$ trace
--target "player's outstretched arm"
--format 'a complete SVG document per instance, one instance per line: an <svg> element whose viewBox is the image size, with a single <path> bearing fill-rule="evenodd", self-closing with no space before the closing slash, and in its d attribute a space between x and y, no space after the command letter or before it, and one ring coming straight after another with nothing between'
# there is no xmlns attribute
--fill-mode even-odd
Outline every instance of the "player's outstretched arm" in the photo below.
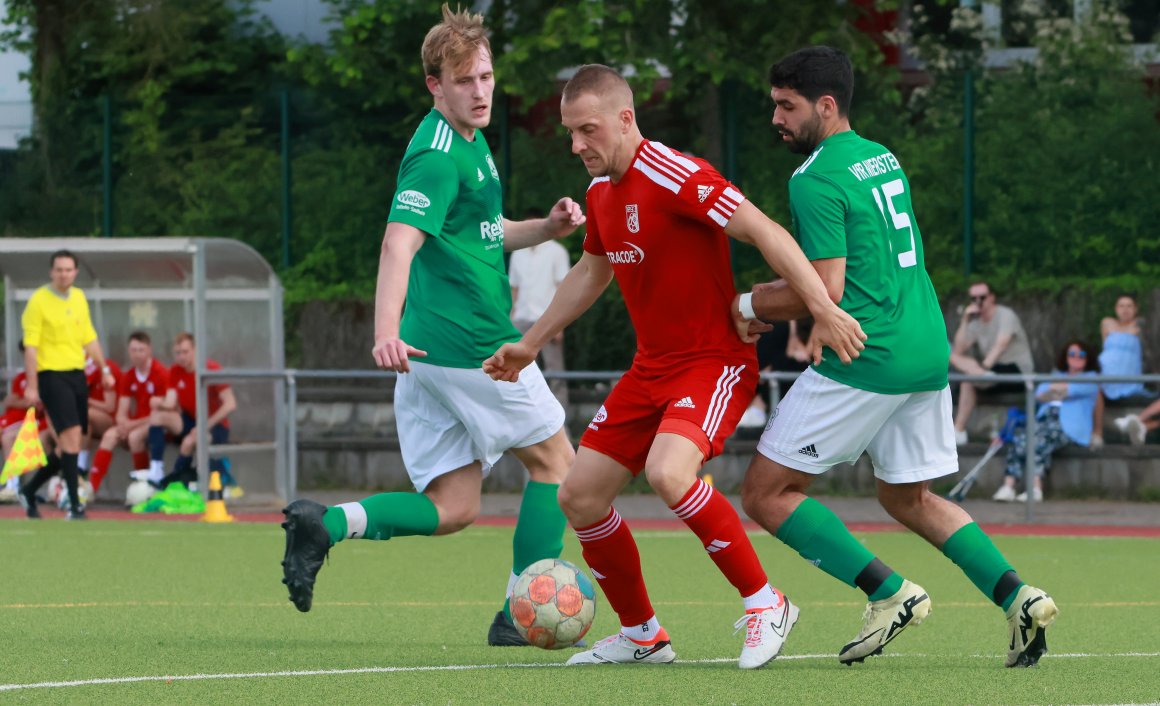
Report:
<svg viewBox="0 0 1160 706"><path fill-rule="evenodd" d="M509 252L532 246L550 240L564 238L586 222L581 206L568 196L558 200L545 218L519 221L504 220L504 251Z"/></svg>
<svg viewBox="0 0 1160 706"><path fill-rule="evenodd" d="M532 362L542 347L589 308L611 282L613 272L606 258L586 252L564 278L546 311L518 342L505 344L493 355L483 362L483 370L494 379L515 383L521 370Z"/></svg>
<svg viewBox="0 0 1160 706"><path fill-rule="evenodd" d="M815 364L821 361L822 346L831 347L845 364L860 355L866 336L856 320L837 306L842 294L839 288L837 299L789 233L746 200L739 206L726 228L726 234L757 247L769 265L780 274L799 296L815 319L816 341L813 354ZM755 318L751 298L747 301L743 296L739 304L747 307L746 318Z"/></svg>
<svg viewBox="0 0 1160 706"><path fill-rule="evenodd" d="M375 338L372 355L378 367L402 373L409 372L409 357L425 357L427 352L411 347L399 338L401 316L408 286L411 262L426 238L426 233L412 226L398 222L390 222L386 228L381 249L375 300Z"/></svg>

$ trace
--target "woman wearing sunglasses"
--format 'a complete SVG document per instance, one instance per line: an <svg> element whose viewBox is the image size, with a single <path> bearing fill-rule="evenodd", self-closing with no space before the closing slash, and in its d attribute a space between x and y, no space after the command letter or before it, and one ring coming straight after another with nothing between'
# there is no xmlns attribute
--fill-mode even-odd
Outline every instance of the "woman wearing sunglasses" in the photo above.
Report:
<svg viewBox="0 0 1160 706"><path fill-rule="evenodd" d="M1042 501L1042 477L1044 470L1050 467L1052 453L1058 449L1071 444L1090 447L1099 436L1099 429L1094 427L1093 420L1099 400L1100 391L1097 383L1083 381L1083 378L1100 373L1100 364L1093 350L1084 342L1076 340L1068 343L1061 350L1056 362L1056 371L1067 378L1043 383L1036 388L1036 397L1039 403L1035 437L1035 473L1031 491L1033 501ZM999 501L1027 501L1026 492L1015 495L1016 482L1024 476L1027 440L1025 427L1015 431L1014 442L1008 446L1006 473L1003 484L992 498Z"/></svg>

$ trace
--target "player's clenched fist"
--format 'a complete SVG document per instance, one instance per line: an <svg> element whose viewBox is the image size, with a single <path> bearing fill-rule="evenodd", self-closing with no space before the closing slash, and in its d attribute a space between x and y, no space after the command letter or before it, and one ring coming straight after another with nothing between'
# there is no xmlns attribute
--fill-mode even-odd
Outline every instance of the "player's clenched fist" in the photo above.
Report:
<svg viewBox="0 0 1160 706"><path fill-rule="evenodd" d="M426 351L414 348L395 336L388 338L376 339L372 352L376 365L380 368L401 373L410 372L409 357L423 357L427 355Z"/></svg>
<svg viewBox="0 0 1160 706"><path fill-rule="evenodd" d="M483 362L482 367L485 372L494 379L499 381L516 382L519 376L519 372L534 361L538 352L523 342L516 342L503 344L494 354Z"/></svg>

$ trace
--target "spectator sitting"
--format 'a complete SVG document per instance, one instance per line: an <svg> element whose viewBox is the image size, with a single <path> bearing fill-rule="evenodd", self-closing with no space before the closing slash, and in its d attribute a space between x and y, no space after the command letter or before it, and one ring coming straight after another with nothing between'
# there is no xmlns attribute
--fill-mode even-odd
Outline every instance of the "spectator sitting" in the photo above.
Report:
<svg viewBox="0 0 1160 706"><path fill-rule="evenodd" d="M552 300L558 287L571 268L570 258L566 249L556 239L547 241L515 251L511 255L509 265L509 276L513 306L511 316L513 323L520 333L526 333L543 314ZM563 339L564 334L562 330L542 348L539 356L543 372L565 370ZM548 379L549 387L562 405L567 406L568 402L567 380L558 379ZM527 218L543 218L543 212L536 209L528 209Z"/></svg>
<svg viewBox="0 0 1160 706"><path fill-rule="evenodd" d="M950 361L952 367L963 373L976 375L988 373L1032 373L1034 367L1027 336L1018 315L1010 308L996 303L996 296L987 283L979 281L969 287L970 304L964 308L961 322L955 334ZM976 404L978 390L1023 392L1023 383L978 383L964 382L960 384L959 407L955 420L956 443L960 445L967 443L967 426ZM976 346L977 354L970 354L972 346Z"/></svg>
<svg viewBox="0 0 1160 706"><path fill-rule="evenodd" d="M1039 384L1035 395L1040 404L1036 417L1034 484L1030 483L1033 501L1042 500L1042 473L1050 467L1051 457L1054 451L1070 444L1085 446L1096 445L1103 441L1093 431L1100 393L1098 384L1062 380ZM998 501L1027 501L1026 492L1015 495L1016 481L1024 476L1026 453L1026 427L1015 431L1014 442L1007 447L1007 464L1004 482L992 498ZM1063 347L1056 362L1056 369L1071 378L1096 375L1101 370L1093 350L1081 341L1072 341Z"/></svg>
<svg viewBox="0 0 1160 706"><path fill-rule="evenodd" d="M1124 294L1118 297L1115 304L1115 317L1106 317L1101 322L1101 334L1103 338L1103 348L1098 358L1104 375L1114 375L1137 376L1142 374L1142 349L1137 304L1132 296ZM1139 382L1127 382L1125 383L1104 383L1103 392L1107 399L1114 400L1136 397L1149 398L1154 396Z"/></svg>
<svg viewBox="0 0 1160 706"><path fill-rule="evenodd" d="M1130 443L1137 446L1144 444L1148 433L1160 427L1160 400L1155 400L1138 415L1129 415L1115 420L1115 426L1128 435Z"/></svg>

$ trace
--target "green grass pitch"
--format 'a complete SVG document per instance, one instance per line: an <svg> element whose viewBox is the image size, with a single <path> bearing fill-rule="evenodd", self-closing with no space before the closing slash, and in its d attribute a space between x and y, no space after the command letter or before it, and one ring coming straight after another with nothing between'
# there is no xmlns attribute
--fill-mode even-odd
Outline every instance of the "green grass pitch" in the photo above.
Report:
<svg viewBox="0 0 1160 706"><path fill-rule="evenodd" d="M882 559L929 590L935 608L929 620L898 637L882 656L848 668L837 663L836 650L859 629L863 594L830 579L769 536L753 537L772 580L803 608L782 657L761 670L742 673L735 664L742 637L731 634L741 603L688 531L639 531L637 536L653 600L680 659L674 665L562 668L569 651L486 647L485 634L506 582L511 528L481 526L451 537L346 542L334 549L319 578L313 612L300 615L289 603L279 577L283 535L276 524L206 525L151 521L36 522L5 520L0 522L0 703L306 703L477 704L661 703L665 704L874 703L904 704L1139 703L1160 700L1160 544L1151 539L997 537L997 543L1025 579L1053 593L1062 615L1048 633L1049 653L1035 670L1005 670L1005 619L941 554L906 532L859 535ZM592 640L615 631L616 619L600 595ZM577 543L569 535L564 556L583 567Z"/></svg>

